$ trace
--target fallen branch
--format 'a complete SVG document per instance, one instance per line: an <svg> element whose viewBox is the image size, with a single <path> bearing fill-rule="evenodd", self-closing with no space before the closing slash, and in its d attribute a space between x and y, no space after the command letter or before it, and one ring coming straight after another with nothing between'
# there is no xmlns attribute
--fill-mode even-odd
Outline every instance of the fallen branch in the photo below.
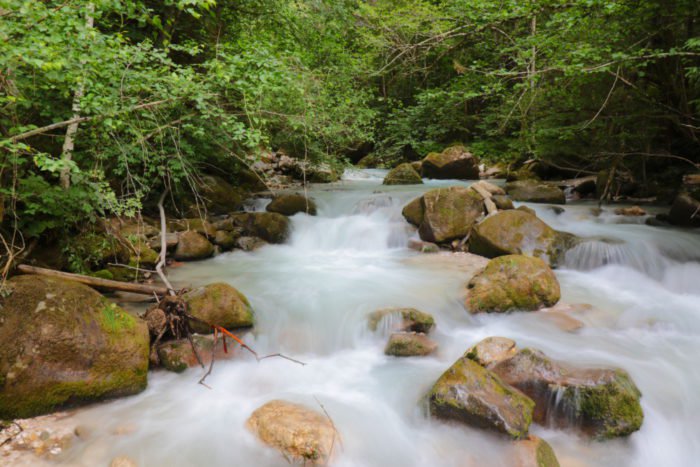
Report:
<svg viewBox="0 0 700 467"><path fill-rule="evenodd" d="M42 268L23 264L18 266L19 271L26 274L32 274L69 280L82 283L91 286L109 290L129 292L138 294L164 296L168 294L168 289L163 287L104 279L100 278Z"/></svg>

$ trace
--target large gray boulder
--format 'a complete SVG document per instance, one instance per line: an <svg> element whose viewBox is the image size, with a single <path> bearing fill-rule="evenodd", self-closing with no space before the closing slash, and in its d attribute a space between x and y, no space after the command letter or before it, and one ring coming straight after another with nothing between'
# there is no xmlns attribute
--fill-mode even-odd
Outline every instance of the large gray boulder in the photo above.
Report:
<svg viewBox="0 0 700 467"><path fill-rule="evenodd" d="M477 158L464 147L459 145L450 147L439 153L430 153L422 160L422 173L424 177L436 179L454 179L475 180L479 179L479 162Z"/></svg>
<svg viewBox="0 0 700 467"><path fill-rule="evenodd" d="M565 204L566 200L564 192L557 185L539 181L533 179L510 182L506 184L506 192L512 199L516 201L540 203L559 204Z"/></svg>

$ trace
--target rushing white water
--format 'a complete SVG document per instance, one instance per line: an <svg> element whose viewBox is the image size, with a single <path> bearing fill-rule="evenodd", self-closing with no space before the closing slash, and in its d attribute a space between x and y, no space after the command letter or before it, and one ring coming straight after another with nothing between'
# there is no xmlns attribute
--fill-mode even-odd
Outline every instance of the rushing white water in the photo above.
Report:
<svg viewBox="0 0 700 467"><path fill-rule="evenodd" d="M508 466L509 442L489 432L428 419L419 402L439 375L471 345L488 336L497 335L514 338L520 346L535 346L555 358L572 363L622 367L630 373L641 390L645 419L642 429L626 439L592 443L569 431L533 426L531 431L550 441L563 466L693 466L700 457L700 396L700 367L696 359L700 352L700 236L696 232L656 228L608 213L594 217L588 205L569 206L559 216L545 206L531 205L546 222L559 229L607 240L585 243L567 256L565 267L556 271L567 303L590 303L594 309L576 315L586 326L574 334L563 331L541 313L515 313L507 315L469 316L462 304L462 293L469 274L442 255L421 255L406 248L407 240L414 232L400 215L401 206L430 187L459 184L453 181L430 181L424 186L382 187L383 170L350 172L341 183L311 188L320 210L317 218L301 214L292 217L293 231L287 244L265 247L252 253L234 252L172 270L173 280L180 286L226 281L246 293L256 311L257 324L245 340L261 353L283 352L307 363L304 367L279 358L257 362L242 352L233 360L217 362L207 382L212 389L196 384L203 371L195 368L178 375L160 371L151 373L147 390L139 395L84 409L75 415L91 435L69 453L64 462L74 465L105 465L116 455L129 455L142 466L270 466L285 465L277 453L258 442L243 426L254 408L279 397L326 409L342 436L334 466ZM369 333L365 319L371 311L388 306L410 306L432 313L438 322L434 337L441 347L435 356L399 359L383 355L386 333Z"/></svg>

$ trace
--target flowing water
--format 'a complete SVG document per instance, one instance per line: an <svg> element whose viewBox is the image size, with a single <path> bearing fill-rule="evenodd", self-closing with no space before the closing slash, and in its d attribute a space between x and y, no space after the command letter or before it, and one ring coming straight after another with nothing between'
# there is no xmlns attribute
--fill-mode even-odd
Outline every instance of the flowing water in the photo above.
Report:
<svg viewBox="0 0 700 467"><path fill-rule="evenodd" d="M485 431L428 419L419 402L435 381L469 346L490 335L506 336L567 363L626 368L641 389L645 419L642 429L626 439L593 443L570 431L533 426L531 431L549 441L564 466L694 466L700 458L700 364L700 236L697 232L651 227L637 219L621 217L606 211L596 217L590 204L568 205L560 215L544 205L530 205L551 226L593 239L568 253L564 266L556 271L562 286L563 302L592 304L594 308L575 314L586 326L575 333L566 332L541 313L470 316L462 306L463 289L471 274L444 255L419 254L405 247L415 232L401 217L401 206L429 188L467 183L451 181L429 181L423 186L382 187L383 170L349 172L342 182L310 188L320 211L316 218L301 213L292 218L293 231L286 245L271 245L250 253L237 251L171 270L172 279L178 286L195 286L224 280L247 294L256 312L257 326L244 339L261 354L280 352L308 363L304 367L283 359L268 359L259 363L242 352L232 360L217 362L206 387L196 384L203 371L197 367L182 374L151 372L148 389L142 394L81 410L75 415L88 431L89 438L71 451L65 461L77 465L106 465L115 456L128 455L142 466L284 466L278 453L262 445L243 427L252 410L273 399L292 400L327 411L342 436L334 466L508 466L509 442ZM414 307L434 314L438 326L433 336L441 348L433 357L397 359L383 355L387 332L369 333L365 319L371 311L388 306Z"/></svg>

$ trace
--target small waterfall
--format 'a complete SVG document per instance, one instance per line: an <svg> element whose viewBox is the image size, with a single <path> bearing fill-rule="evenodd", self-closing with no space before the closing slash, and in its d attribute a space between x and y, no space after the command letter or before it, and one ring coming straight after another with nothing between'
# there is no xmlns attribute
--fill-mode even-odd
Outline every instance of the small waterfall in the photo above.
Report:
<svg viewBox="0 0 700 467"><path fill-rule="evenodd" d="M672 262L658 250L652 242L640 242L628 243L623 241L607 239L587 239L570 250L566 252L563 263L565 267L573 269L587 271L607 265L614 264L631 267L657 279L661 278L664 271Z"/></svg>

